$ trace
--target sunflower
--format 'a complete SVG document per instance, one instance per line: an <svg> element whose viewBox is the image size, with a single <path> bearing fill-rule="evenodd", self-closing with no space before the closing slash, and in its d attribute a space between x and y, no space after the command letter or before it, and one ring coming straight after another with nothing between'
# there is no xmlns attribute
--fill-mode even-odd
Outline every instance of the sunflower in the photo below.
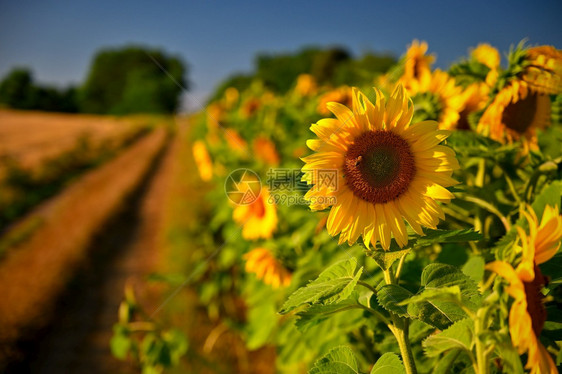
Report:
<svg viewBox="0 0 562 374"><path fill-rule="evenodd" d="M414 81L418 81L431 74L430 68L435 59L433 55L426 55L428 48L427 42L420 42L417 40L413 40L406 53L404 64L404 72L399 81L404 84L405 88L409 88L410 84Z"/></svg>
<svg viewBox="0 0 562 374"><path fill-rule="evenodd" d="M292 276L290 272L278 261L268 249L264 248L256 248L247 253L243 256L246 261L245 268L246 272L256 274L256 277L274 288L286 287L290 285Z"/></svg>
<svg viewBox="0 0 562 374"><path fill-rule="evenodd" d="M477 61L487 66L490 70L499 68L501 57L497 49L490 45L486 43L481 43L472 51L471 56Z"/></svg>
<svg viewBox="0 0 562 374"><path fill-rule="evenodd" d="M259 98L255 97L250 97L241 105L240 110L240 114L243 119L248 119L252 117L259 109L262 105L262 101Z"/></svg>
<svg viewBox="0 0 562 374"><path fill-rule="evenodd" d="M375 88L376 100L373 105L366 96L354 88L352 110L338 103L329 103L328 107L335 115L336 119L323 119L310 127L319 138L307 140L307 145L316 153L301 159L306 163L302 169L304 174L302 179L312 186L305 196L312 210L321 210L332 206L327 223L327 231L333 236L340 234L339 243L346 241L351 245L362 235L365 245L380 243L385 250L389 249L392 235L401 248L409 242L404 220L406 219L414 231L423 236L422 226L435 228L440 218L444 219L443 211L435 201L448 201L455 196L445 188L458 183L451 178L453 170L459 167L454 151L448 147L439 145L450 133L439 129L436 121L424 121L411 125L413 105L402 86L398 85L386 104L383 94ZM325 177L330 170L335 177L328 181Z"/></svg>
<svg viewBox="0 0 562 374"><path fill-rule="evenodd" d="M219 129L220 129L225 117L225 110L221 104L217 102L209 104L206 110L206 123L208 132L207 133L207 140L209 144L215 145L220 142L219 133Z"/></svg>
<svg viewBox="0 0 562 374"><path fill-rule="evenodd" d="M528 357L526 368L537 374L558 372L551 356L538 338L544 326L546 319L546 310L543 304L543 297L541 290L545 283L545 278L542 274L538 265L547 261L555 255L559 247L562 236L562 218L559 214L558 207L546 205L540 224L535 213L531 207L521 213L526 217L529 227L529 236L521 227L517 227L521 244L518 248L522 251L521 261L515 269L508 263L501 261L496 261L489 264L485 268L498 274L508 281L509 285L506 289L507 293L514 299L509 316L509 329L513 345L518 348L519 354L527 353Z"/></svg>
<svg viewBox="0 0 562 374"><path fill-rule="evenodd" d="M297 82L295 88L295 92L302 96L308 96L314 94L317 90L317 86L315 78L309 74L302 74L297 77Z"/></svg>
<svg viewBox="0 0 562 374"><path fill-rule="evenodd" d="M327 115L330 113L326 106L330 102L337 102L349 106L353 103L351 103L352 97L351 92L351 88L346 86L342 86L326 93L319 97L319 103L317 107L317 112L322 115Z"/></svg>
<svg viewBox="0 0 562 374"><path fill-rule="evenodd" d="M224 97L224 104L225 108L230 109L231 109L238 103L239 99L239 91L234 87L230 87L225 90Z"/></svg>
<svg viewBox="0 0 562 374"><path fill-rule="evenodd" d="M562 51L558 50L551 46L540 46L531 48L526 51L526 61L524 70L521 79L527 83L533 91L543 94L557 94L562 92Z"/></svg>
<svg viewBox="0 0 562 374"><path fill-rule="evenodd" d="M254 139L253 143L253 147L254 153L257 159L261 160L269 165L276 166L280 163L280 158L274 143L270 140L264 136L259 136Z"/></svg>
<svg viewBox="0 0 562 374"><path fill-rule="evenodd" d="M498 78L501 58L500 54L497 49L490 45L485 43L481 43L471 52L471 57L478 62L486 66L490 69L486 76L485 80L486 84L490 87L494 86Z"/></svg>
<svg viewBox="0 0 562 374"><path fill-rule="evenodd" d="M277 226L277 208L273 201L269 201L270 197L269 191L267 187L263 186L260 191L259 195L250 203L236 206L233 212L233 218L235 222L243 226L242 235L245 239L253 240L261 238L271 238Z"/></svg>
<svg viewBox="0 0 562 374"><path fill-rule="evenodd" d="M471 128L469 117L474 112L484 109L489 94L490 88L486 83L480 82L476 82L466 87L462 93L463 109L459 113L459 118L456 125L456 128L462 130L470 130Z"/></svg>
<svg viewBox="0 0 562 374"><path fill-rule="evenodd" d="M193 153L194 159L198 169L200 176L203 181L210 181L213 175L213 165L205 144L199 140L194 142L193 147Z"/></svg>
<svg viewBox="0 0 562 374"><path fill-rule="evenodd" d="M439 128L444 129L454 129L459 121L460 113L464 108L464 104L466 99L463 95L462 88L456 85L454 79L445 72L437 70L432 73L421 76L419 80L412 80L409 84L408 93L412 98L416 106L416 110L424 115L425 119L435 120L439 122Z"/></svg>
<svg viewBox="0 0 562 374"><path fill-rule="evenodd" d="M537 139L536 130L547 126L550 120L550 100L549 96L534 90L530 89L528 83L522 80L516 79L512 79L495 97L491 104L485 110L477 126L477 131L489 137L502 143L510 143L521 139L525 150L537 148Z"/></svg>
<svg viewBox="0 0 562 374"><path fill-rule="evenodd" d="M226 141L229 148L235 152L239 154L243 154L247 153L247 143L240 135L236 130L229 128L224 130L224 137Z"/></svg>

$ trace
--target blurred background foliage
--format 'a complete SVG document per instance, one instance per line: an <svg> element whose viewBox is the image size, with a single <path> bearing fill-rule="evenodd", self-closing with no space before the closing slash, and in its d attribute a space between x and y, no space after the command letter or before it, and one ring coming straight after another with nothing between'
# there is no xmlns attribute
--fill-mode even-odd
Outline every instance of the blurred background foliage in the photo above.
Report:
<svg viewBox="0 0 562 374"><path fill-rule="evenodd" d="M127 47L102 49L94 55L85 83L78 86L63 89L40 85L35 82L31 71L25 68L15 68L0 82L0 104L14 109L122 115L136 113L165 114L175 113L179 108L182 91L189 88L187 80L187 65L181 58L169 55L161 50L134 46Z"/></svg>
<svg viewBox="0 0 562 374"><path fill-rule="evenodd" d="M76 99L76 87L71 87L64 89L59 89L52 87L39 86L35 83L31 70L24 68L15 68L4 78L0 84L0 103L8 107L15 109L30 110L30 109L47 111L74 112L78 112L78 107Z"/></svg>
<svg viewBox="0 0 562 374"><path fill-rule="evenodd" d="M103 49L95 54L85 81L76 87L60 88L41 85L35 82L31 71L26 68L16 68L6 75L0 84L0 104L14 109L107 114L153 113L160 114L174 113L179 110L182 91L189 89L188 66L180 57L170 55L160 50L136 46ZM266 88L277 94L284 94L292 88L299 75L305 73L311 75L318 84L334 86L349 85L360 85L389 70L397 61L392 54L368 51L356 57L343 47L306 47L294 52L280 53L263 53L256 56L253 70L248 73L237 73L224 80L210 96L209 102L219 99L230 86L242 91L249 87L253 81L261 81Z"/></svg>
<svg viewBox="0 0 562 374"><path fill-rule="evenodd" d="M313 47L305 47L295 52L289 53L264 53L257 55L254 61L254 70L248 74L235 74L224 80L210 97L210 102L220 99L230 86L242 91L246 89L257 80L261 81L266 88L276 94L285 94L291 89L300 74L309 74L321 85L339 86L344 85L361 85L377 76L386 72L396 63L396 59L393 55L386 53L366 52L361 56L355 57L346 49L342 47L329 47L325 48Z"/></svg>

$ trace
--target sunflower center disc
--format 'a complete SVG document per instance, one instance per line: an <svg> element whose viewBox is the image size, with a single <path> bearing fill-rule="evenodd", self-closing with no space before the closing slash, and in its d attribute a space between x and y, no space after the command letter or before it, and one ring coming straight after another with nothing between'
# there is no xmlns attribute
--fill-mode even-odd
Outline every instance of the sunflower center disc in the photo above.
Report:
<svg viewBox="0 0 562 374"><path fill-rule="evenodd" d="M539 267L535 264L534 266L535 276L534 280L530 282L524 282L524 286L527 304L527 311L531 317L533 330L536 336L539 336L544 326L547 316L545 307L543 301L544 296L542 295L541 290L545 283L545 279L541 272Z"/></svg>
<svg viewBox="0 0 562 374"><path fill-rule="evenodd" d="M415 161L409 145L401 136L388 131L368 131L356 138L346 153L344 167L344 176L347 184L355 196L374 204L383 203L394 200L406 191L415 174Z"/></svg>
<svg viewBox="0 0 562 374"><path fill-rule="evenodd" d="M537 108L537 104L538 94L533 92L528 94L525 99L520 100L515 103L510 103L504 110L502 116L502 122L509 128L523 135L527 129L532 125Z"/></svg>

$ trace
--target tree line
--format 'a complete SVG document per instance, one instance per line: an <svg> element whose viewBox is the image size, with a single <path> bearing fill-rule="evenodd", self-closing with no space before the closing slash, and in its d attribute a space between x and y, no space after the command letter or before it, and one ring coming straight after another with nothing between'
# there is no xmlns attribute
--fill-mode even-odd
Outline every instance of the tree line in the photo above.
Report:
<svg viewBox="0 0 562 374"><path fill-rule="evenodd" d="M298 76L303 73L310 74L320 84L336 86L346 85L353 86L363 85L367 82L373 82L374 77L388 71L396 62L396 58L392 54L384 53L366 52L358 57L353 56L346 48L336 46L326 48L306 47L292 53L260 53L255 58L253 71L245 74L235 74L224 80L217 88L212 96L211 101L220 98L228 87L234 87L240 90L247 88L254 80L260 80L269 89L278 94L284 94L293 86Z"/></svg>
<svg viewBox="0 0 562 374"><path fill-rule="evenodd" d="M38 85L29 69L15 68L0 83L0 105L16 109L105 114L154 113L175 113L179 108L182 91L189 88L187 76L187 64L179 57L169 55L160 50L134 46L104 49L95 54L85 81L80 85L63 89ZM305 73L312 75L318 83L336 86L343 85L358 85L371 82L376 75L386 72L396 61L393 55L368 52L359 57L354 57L347 49L340 47L319 48L315 47L307 47L291 53L261 53L256 56L253 71L245 74L234 74L220 83L211 96L210 101L222 96L226 88L233 87L243 90L256 80L262 81L267 88L281 95L291 88L299 75Z"/></svg>
<svg viewBox="0 0 562 374"><path fill-rule="evenodd" d="M154 113L161 114L176 112L179 108L182 91L188 88L187 77L187 65L178 57L169 55L159 50L133 46L121 48L100 50L94 57L84 84L64 89L40 85L35 82L31 70L24 68L14 68L0 83L0 105L16 109L107 114Z"/></svg>

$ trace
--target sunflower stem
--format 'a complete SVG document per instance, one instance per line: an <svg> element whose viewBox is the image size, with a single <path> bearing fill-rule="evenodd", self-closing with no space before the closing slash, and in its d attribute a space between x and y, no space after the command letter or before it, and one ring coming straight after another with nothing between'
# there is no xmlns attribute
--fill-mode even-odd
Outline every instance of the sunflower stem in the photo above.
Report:
<svg viewBox="0 0 562 374"><path fill-rule="evenodd" d="M506 232L510 230L511 225L507 218L495 207L491 204L484 200L473 196L462 194L457 194L458 197L466 201L474 203L480 207L497 216L500 220L504 226Z"/></svg>
<svg viewBox="0 0 562 374"><path fill-rule="evenodd" d="M485 179L486 167L486 160L483 158L479 160L478 166L478 170L476 175L475 186L480 188L483 187Z"/></svg>
<svg viewBox="0 0 562 374"><path fill-rule="evenodd" d="M391 268L390 268L386 270L383 270L384 278L386 284L394 284L396 283L396 279L393 273Z"/></svg>
<svg viewBox="0 0 562 374"><path fill-rule="evenodd" d="M507 172L504 167L500 166L500 168L502 171L511 193L519 206L522 202L521 199L518 193L512 180L509 176Z"/></svg>
<svg viewBox="0 0 562 374"><path fill-rule="evenodd" d="M476 187L481 188L483 187L485 181L486 169L486 160L483 158L478 161L478 169L476 174L474 183ZM481 232L483 226L480 212L481 210L479 206L476 210L474 221L474 230L476 231Z"/></svg>
<svg viewBox="0 0 562 374"><path fill-rule="evenodd" d="M477 369L476 374L489 374L488 366L486 350L485 346L480 338L481 333L483 332L484 318L486 312L485 308L480 308L477 312L475 323L475 343L476 349Z"/></svg>
<svg viewBox="0 0 562 374"><path fill-rule="evenodd" d="M397 283L398 281L400 276L405 260L405 259L408 254L409 253L405 253L400 259L397 268L395 278L396 276Z"/></svg>
<svg viewBox="0 0 562 374"><path fill-rule="evenodd" d="M402 358L403 363L407 374L417 374L417 371L412 351L410 346L409 339L409 319L401 318L395 315L392 315L394 325L392 331L398 343Z"/></svg>
<svg viewBox="0 0 562 374"><path fill-rule="evenodd" d="M359 280L357 283L357 284L362 286L368 289L376 295L377 294L377 290L373 287L367 283L363 281Z"/></svg>
<svg viewBox="0 0 562 374"><path fill-rule="evenodd" d="M417 371L409 340L409 320L406 318L402 318L395 314L390 313L393 324L388 326L394 335L398 343L402 358L403 363L407 374L417 374ZM387 284L397 284L397 276L395 276L391 268L383 271L385 282Z"/></svg>

